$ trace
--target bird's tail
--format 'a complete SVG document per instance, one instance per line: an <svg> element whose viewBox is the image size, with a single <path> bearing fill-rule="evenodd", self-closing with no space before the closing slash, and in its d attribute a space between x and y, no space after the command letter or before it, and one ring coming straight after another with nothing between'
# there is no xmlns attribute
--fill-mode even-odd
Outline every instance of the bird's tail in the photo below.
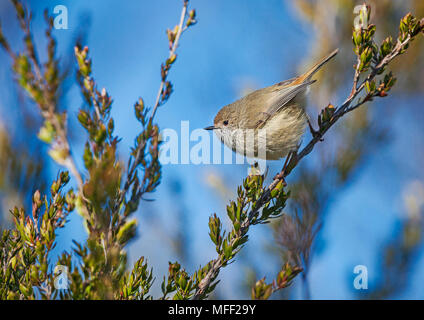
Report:
<svg viewBox="0 0 424 320"><path fill-rule="evenodd" d="M334 57L338 53L339 49L336 49L327 56L321 60L321 61L314 65L311 69L301 76L299 78L302 80L298 82L303 82L311 79L312 76L325 64Z"/></svg>

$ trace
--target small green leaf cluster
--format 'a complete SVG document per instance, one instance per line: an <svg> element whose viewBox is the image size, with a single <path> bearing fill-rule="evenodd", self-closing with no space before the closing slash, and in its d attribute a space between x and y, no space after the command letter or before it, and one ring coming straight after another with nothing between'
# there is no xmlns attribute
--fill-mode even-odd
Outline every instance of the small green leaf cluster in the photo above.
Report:
<svg viewBox="0 0 424 320"><path fill-rule="evenodd" d="M251 225L269 223L271 219L280 216L289 194L284 191L284 182L280 181L270 192L269 200L265 203L261 203L262 196L266 190L264 184L264 175L250 175L243 181L243 185L238 187L238 196L236 201L231 201L227 208L227 215L233 226L232 230L226 234L226 232L222 231L220 219L215 215L209 218L210 236L216 246L216 250L220 254L223 266L229 263L243 246L248 239L247 233Z"/></svg>
<svg viewBox="0 0 424 320"><path fill-rule="evenodd" d="M374 79L376 75L380 75L384 73L388 62L396 56L404 53L416 36L424 31L424 21L417 19L409 12L400 22L398 39L394 42L391 36L387 37L382 41L381 45L377 45L373 39L376 29L375 25L369 25L366 29L360 28L354 29L352 38L354 45L354 50L358 58L359 65L356 66L358 76L372 69L371 73L367 77L364 83L366 92L366 96L359 102L363 103L368 101L372 101L374 97L385 97L397 81L392 72L386 73L380 81ZM367 11L370 16L370 7L365 7Z"/></svg>
<svg viewBox="0 0 424 320"><path fill-rule="evenodd" d="M205 299L217 283L215 280L219 273L219 269L226 266L233 261L234 258L248 240L248 233L250 226L258 224L265 224L270 222L274 218L280 217L289 197L289 192L284 191L285 181L280 181L271 189L264 187L264 175L249 175L238 188L237 193L237 200L231 201L227 208L227 215L232 224L232 230L228 232L222 229L222 223L219 217L215 214L209 218L209 235L216 248L219 258L215 260L210 261L207 267L208 271L203 270L201 280L208 275L210 278L209 285L204 288L200 288L196 293L196 298ZM202 281L198 281L201 286Z"/></svg>
<svg viewBox="0 0 424 320"><path fill-rule="evenodd" d="M66 193L62 190L69 181L69 172L62 172L51 186L50 197L42 196L38 190L33 195L31 217L22 209L14 208L11 212L16 230L5 230L1 233L0 240L0 299L34 299L38 298L53 299L59 296L53 285L55 277L50 264L50 252L56 245L56 230L64 227L68 214L73 210L75 198L72 188Z"/></svg>
<svg viewBox="0 0 424 320"><path fill-rule="evenodd" d="M301 272L302 272L302 268L295 266L290 265L292 264L288 263L284 264L281 270L278 274L276 278L272 283L268 284L266 283L265 278L258 280L252 288L251 293L251 298L255 300L266 300L270 297L272 293L290 286L294 278Z"/></svg>
<svg viewBox="0 0 424 320"><path fill-rule="evenodd" d="M322 109L319 115L318 116L318 123L320 131L324 130L328 128L333 117L335 110L336 110L332 104L329 104L326 108Z"/></svg>
<svg viewBox="0 0 424 320"><path fill-rule="evenodd" d="M197 276L196 272L193 276L189 276L187 272L182 268L178 262L173 263L169 262L168 277L164 277L161 288L163 295L162 299L166 299L169 294L174 293L173 298L175 300L186 300L191 298L196 288L197 284Z"/></svg>
<svg viewBox="0 0 424 320"><path fill-rule="evenodd" d="M395 44L391 35L382 41L381 45L377 45L374 40L374 36L376 31L376 26L372 24L368 25L367 28L354 28L352 37L354 45L354 53L358 56L360 63L357 67L360 73L368 71L373 64L373 70L377 69L377 74L383 73L385 65L384 60L394 54L403 54L409 46L409 44L416 36L424 31L424 21L416 18L409 12L405 17L401 19L399 29L399 34ZM371 12L370 7L366 7L367 13L369 16ZM394 51L398 45L399 47L400 45L399 52Z"/></svg>
<svg viewBox="0 0 424 320"><path fill-rule="evenodd" d="M370 24L366 29L360 28L354 29L352 38L353 38L354 47L354 51L357 56L360 57L360 63L357 69L361 72L365 72L369 69L371 65L371 61L375 53L376 49L374 45L373 39L376 29L376 25Z"/></svg>

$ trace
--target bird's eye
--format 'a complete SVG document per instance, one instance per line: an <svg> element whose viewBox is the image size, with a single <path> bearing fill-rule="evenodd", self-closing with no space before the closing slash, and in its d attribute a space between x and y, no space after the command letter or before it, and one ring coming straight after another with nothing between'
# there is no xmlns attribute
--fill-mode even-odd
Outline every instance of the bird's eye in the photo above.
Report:
<svg viewBox="0 0 424 320"><path fill-rule="evenodd" d="M224 120L226 121L223 121L223 123L225 126L228 125L228 120Z"/></svg>

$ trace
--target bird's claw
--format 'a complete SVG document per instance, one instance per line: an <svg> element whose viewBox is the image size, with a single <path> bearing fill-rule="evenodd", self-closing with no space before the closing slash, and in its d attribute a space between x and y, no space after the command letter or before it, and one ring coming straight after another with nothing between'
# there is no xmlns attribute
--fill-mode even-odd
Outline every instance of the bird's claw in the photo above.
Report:
<svg viewBox="0 0 424 320"><path fill-rule="evenodd" d="M274 177L274 180L278 180L283 181L283 185L284 187L288 185L287 184L285 180L284 172L283 171L279 173Z"/></svg>
<svg viewBox="0 0 424 320"><path fill-rule="evenodd" d="M320 141L324 141L324 137L323 139L322 134L319 130L315 130L312 125L310 121L308 119L308 123L311 134L312 135L314 139L318 139Z"/></svg>

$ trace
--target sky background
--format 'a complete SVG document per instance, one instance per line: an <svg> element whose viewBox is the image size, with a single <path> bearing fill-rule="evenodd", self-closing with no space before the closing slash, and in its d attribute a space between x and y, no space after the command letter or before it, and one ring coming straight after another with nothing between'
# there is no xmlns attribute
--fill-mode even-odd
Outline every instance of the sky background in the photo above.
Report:
<svg viewBox="0 0 424 320"><path fill-rule="evenodd" d="M314 36L313 30L299 20L289 1L276 0L258 1L235 0L229 1L193 0L190 4L198 13L198 23L181 37L177 61L170 72L169 79L174 85L174 92L168 102L158 110L156 119L161 129L170 128L179 132L181 121L189 121L191 130L211 125L216 112L223 106L241 97L244 87L261 88L294 76L310 51L308 44ZM149 107L153 105L160 82L160 64L168 57L168 43L165 31L179 22L182 1L159 0L153 1L50 0L46 1L28 1L34 13L33 29L41 46L45 44L43 37L44 26L42 12L47 7L51 13L56 5L64 5L68 8L69 29L53 31L59 45L59 55L64 63L73 62L73 45L78 33L83 32L93 61L93 74L100 88L105 87L114 100L111 114L115 121L115 134L122 138L119 148L120 157L126 162L128 151L141 127L134 117L133 106L140 96ZM397 163L411 152L419 152L415 146L423 144L424 140L414 114L410 112L397 112L390 129L393 139L366 159L361 170L330 205L319 238L320 249L313 260L309 277L312 299L340 299L357 297L353 284L353 268L357 265L367 265L370 288L378 281L382 245L396 230L404 208L402 190L412 181L422 178L421 164L406 161L407 166L398 171ZM178 259L168 237L177 226L181 226L187 241L187 258L184 266L191 272L215 257L215 249L208 236L208 217L215 212L225 220L225 206L234 194L221 195L208 182L208 177L216 176L222 179L230 191L235 190L246 174L248 165L164 165L161 186L149 197L158 201L142 203L136 215L139 222L138 238L129 245L130 262L142 255L146 256L156 275L156 290L167 270L168 262ZM220 272L219 297L234 298L246 293L240 284L244 276L246 262L253 265L269 280L279 271L278 260L267 248L267 243L274 241L268 226L255 226L250 231L250 239L238 260ZM13 123L14 114L19 111L13 104L10 64L4 52L0 52L0 119L12 134L20 128ZM63 107L68 110L72 145L79 168L83 168L81 152L85 139L75 117L81 104L81 97L75 84L69 90ZM421 253L416 259L408 287L398 298L424 298L424 259ZM86 237L78 213L72 213L67 228L60 232L58 251L70 250L72 238L82 242ZM0 15L5 34L12 36L11 42L16 51L21 46L18 28L9 4L1 0ZM388 98L392 104L422 106L424 95L410 96L405 103L405 96L395 94ZM60 168L49 160L52 180ZM283 163L269 163L272 176ZM302 298L300 286L296 286L292 298ZM333 101L339 103L348 92L341 92ZM341 52L338 57L353 57L352 53ZM405 123L410 124L405 131Z"/></svg>

